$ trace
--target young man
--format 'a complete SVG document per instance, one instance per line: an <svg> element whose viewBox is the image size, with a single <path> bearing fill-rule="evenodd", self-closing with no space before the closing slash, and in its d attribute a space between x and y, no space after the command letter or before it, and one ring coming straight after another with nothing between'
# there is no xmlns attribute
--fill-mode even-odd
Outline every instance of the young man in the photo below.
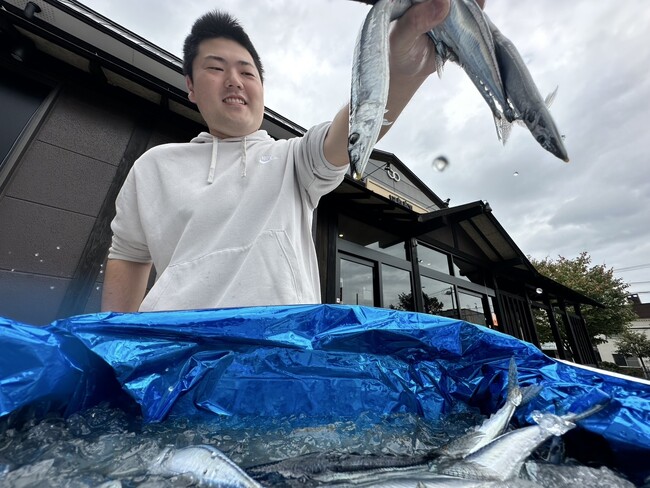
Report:
<svg viewBox="0 0 650 488"><path fill-rule="evenodd" d="M320 198L340 184L348 168L348 106L340 110L331 122L314 126L301 138L275 141L260 129L264 112L263 69L256 50L240 25L229 15L213 11L197 20L184 44L184 68L190 100L196 104L209 128L189 143L160 145L148 151L136 161L116 201L117 213L112 225L114 235L106 271L102 301L102 311L148 311L264 305L321 303L316 255L311 233L313 212ZM391 28L390 88L386 119L395 120L421 84L435 69L435 50L425 33L444 19L449 9L449 0L430 0L412 6ZM152 262L159 276L151 291L144 297Z"/></svg>

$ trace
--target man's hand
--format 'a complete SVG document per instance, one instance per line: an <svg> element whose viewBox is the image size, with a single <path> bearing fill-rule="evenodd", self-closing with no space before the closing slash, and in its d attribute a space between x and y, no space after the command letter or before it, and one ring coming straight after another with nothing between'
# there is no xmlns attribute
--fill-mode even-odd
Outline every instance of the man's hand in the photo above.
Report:
<svg viewBox="0 0 650 488"><path fill-rule="evenodd" d="M428 0L413 5L398 19L393 23L390 36L390 71L391 77L414 77L424 79L436 70L436 54L434 44L426 33L443 22L450 10L450 0Z"/></svg>

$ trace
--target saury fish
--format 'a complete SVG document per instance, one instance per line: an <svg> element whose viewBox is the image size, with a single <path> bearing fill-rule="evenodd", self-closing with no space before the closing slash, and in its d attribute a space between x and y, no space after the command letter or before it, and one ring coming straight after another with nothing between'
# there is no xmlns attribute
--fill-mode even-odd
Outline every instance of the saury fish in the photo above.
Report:
<svg viewBox="0 0 650 488"><path fill-rule="evenodd" d="M498 28L488 19L494 42L495 51L505 89L507 100L515 110L517 119L522 120L540 145L560 159L568 162L569 158L558 129L547 107L547 102L543 99L532 78L521 56L512 42L500 32Z"/></svg>
<svg viewBox="0 0 650 488"><path fill-rule="evenodd" d="M170 476L185 475L190 477L201 486L216 488L262 488L259 484L247 475L242 469L219 450L209 445L198 445L179 449L168 447L161 452L151 465L149 471L154 474Z"/></svg>
<svg viewBox="0 0 650 488"><path fill-rule="evenodd" d="M437 55L437 69L440 77L445 61L450 60L460 65L475 85L492 110L499 139L504 140L507 136L507 130L510 122L514 117L512 110L508 104L502 79L494 48L494 44L487 17L475 0L451 0L449 14L443 22L428 33L435 46Z"/></svg>
<svg viewBox="0 0 650 488"><path fill-rule="evenodd" d="M487 419L479 426L461 437L454 440L440 449L441 454L452 457L464 457L479 450L505 431L517 407L521 404L523 396L522 390L518 387L518 375L515 359L511 358L509 365L506 402L498 411Z"/></svg>
<svg viewBox="0 0 650 488"><path fill-rule="evenodd" d="M562 435L576 426L575 422L591 415L604 408L605 404L600 404L579 415L573 414L562 416L536 411L531 414L536 424L514 430L502 435L480 450L462 459L448 460L436 466L436 471L440 474L477 480L487 480L504 481L517 476L524 463L534 450L550 437Z"/></svg>
<svg viewBox="0 0 650 488"><path fill-rule="evenodd" d="M402 15L412 4L411 0L378 0L371 8L365 19L356 41L353 60L349 117L348 151L353 177L360 180L378 138L384 121L388 96L389 80L389 27L392 20Z"/></svg>

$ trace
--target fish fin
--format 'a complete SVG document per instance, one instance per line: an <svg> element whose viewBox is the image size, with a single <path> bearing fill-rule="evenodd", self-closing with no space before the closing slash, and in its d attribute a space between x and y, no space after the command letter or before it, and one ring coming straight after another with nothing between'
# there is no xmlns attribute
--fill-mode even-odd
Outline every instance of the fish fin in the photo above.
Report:
<svg viewBox="0 0 650 488"><path fill-rule="evenodd" d="M445 62L445 58L442 56L438 54L436 54L436 71L439 78L440 79L442 78L444 67Z"/></svg>
<svg viewBox="0 0 650 488"><path fill-rule="evenodd" d="M394 123L392 122L394 121L390 121L385 118L384 118L382 122L382 125L385 126L389 126ZM384 114L388 113L388 110L386 110L385 109Z"/></svg>
<svg viewBox="0 0 650 488"><path fill-rule="evenodd" d="M546 97L544 102L547 108L549 108L555 99L559 87L557 85L554 90L550 93Z"/></svg>
<svg viewBox="0 0 650 488"><path fill-rule="evenodd" d="M509 137L511 130L512 124L505 119L504 117L495 115L494 118L495 125L498 138L501 141L503 145L505 145Z"/></svg>

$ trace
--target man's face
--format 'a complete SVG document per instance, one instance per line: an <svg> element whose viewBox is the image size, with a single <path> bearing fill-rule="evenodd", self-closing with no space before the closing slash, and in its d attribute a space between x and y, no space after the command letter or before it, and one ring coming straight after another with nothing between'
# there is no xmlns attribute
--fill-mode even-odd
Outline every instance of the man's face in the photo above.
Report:
<svg viewBox="0 0 650 488"><path fill-rule="evenodd" d="M237 42L223 38L214 38L200 42L198 53L193 63L193 81L186 75L186 80L189 91L189 99L197 105L212 135L222 138L245 136L259 129L263 120L264 110L263 87L259 73L249 52Z"/></svg>

